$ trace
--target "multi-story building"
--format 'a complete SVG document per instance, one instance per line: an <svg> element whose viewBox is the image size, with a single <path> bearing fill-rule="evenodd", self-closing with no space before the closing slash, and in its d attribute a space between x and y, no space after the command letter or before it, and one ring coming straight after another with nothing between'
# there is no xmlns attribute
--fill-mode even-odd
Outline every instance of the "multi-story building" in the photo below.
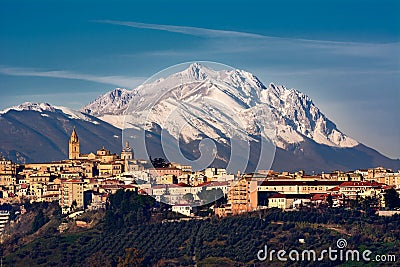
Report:
<svg viewBox="0 0 400 267"><path fill-rule="evenodd" d="M10 211L0 210L0 235L1 235L8 220L10 215Z"/></svg>
<svg viewBox="0 0 400 267"><path fill-rule="evenodd" d="M372 168L368 169L368 177L366 177L370 180L372 180L376 177L380 177L385 176L383 175L387 173L391 173L394 171L381 167L375 167L377 168Z"/></svg>
<svg viewBox="0 0 400 267"><path fill-rule="evenodd" d="M172 206L172 211L175 212L182 214L189 217L193 215L193 207L191 205L185 204L177 204Z"/></svg>
<svg viewBox="0 0 400 267"><path fill-rule="evenodd" d="M166 174L169 174L174 175L177 177L181 176L183 172L181 169L175 168L151 168L153 169L149 169L148 171L151 177L155 179L157 177L162 176Z"/></svg>
<svg viewBox="0 0 400 267"><path fill-rule="evenodd" d="M378 174L370 181L373 181L395 187L396 189L400 189L400 171L396 172L386 172Z"/></svg>
<svg viewBox="0 0 400 267"><path fill-rule="evenodd" d="M114 162L111 162L107 163L101 163L97 165L99 173L100 178L101 177L114 177L120 175L123 171L123 165L119 163Z"/></svg>
<svg viewBox="0 0 400 267"><path fill-rule="evenodd" d="M14 163L10 160L6 160L5 158L0 158L0 186L7 186L15 185L16 183L16 177L17 169L18 165Z"/></svg>
<svg viewBox="0 0 400 267"><path fill-rule="evenodd" d="M262 191L277 192L283 194L309 194L326 193L330 189L340 185L343 182L335 180L309 180L305 181L299 180L267 180L258 185L258 191Z"/></svg>
<svg viewBox="0 0 400 267"><path fill-rule="evenodd" d="M156 183L159 184L178 184L178 180L176 176L172 174L164 174L164 175L156 177Z"/></svg>
<svg viewBox="0 0 400 267"><path fill-rule="evenodd" d="M346 198L351 199L355 199L358 197L374 196L378 196L382 191L383 193L383 188L384 184L382 184L374 182L343 182L339 187L339 193L343 194Z"/></svg>
<svg viewBox="0 0 400 267"><path fill-rule="evenodd" d="M228 182L227 204L222 207L215 209L215 213L220 216L233 215L252 211L257 209L258 202L257 195L257 181L245 178L241 178L241 179Z"/></svg>
<svg viewBox="0 0 400 267"><path fill-rule="evenodd" d="M278 208L283 210L295 208L304 204L310 203L312 201L310 200L311 196L310 195L300 194L291 195L281 194L277 194L271 195L268 199L268 208Z"/></svg>
<svg viewBox="0 0 400 267"><path fill-rule="evenodd" d="M68 213L69 212L73 209L82 209L84 206L84 182L79 179L71 179L69 180L64 180L61 182L60 193L60 198L59 203L62 209L63 214L64 213Z"/></svg>

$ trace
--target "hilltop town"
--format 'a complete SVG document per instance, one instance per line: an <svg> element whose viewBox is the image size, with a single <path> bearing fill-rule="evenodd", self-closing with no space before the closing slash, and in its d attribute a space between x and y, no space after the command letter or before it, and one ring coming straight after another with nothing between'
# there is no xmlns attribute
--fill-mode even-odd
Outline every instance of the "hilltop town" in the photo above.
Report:
<svg viewBox="0 0 400 267"><path fill-rule="evenodd" d="M294 209L306 206L328 205L332 208L351 205L352 202L369 198L373 209L380 210L387 209L385 195L388 190L400 190L400 171L395 172L381 167L343 172L339 170L334 172L309 175L300 170L294 173L266 170L248 174L230 174L220 168L210 168L200 171L193 171L191 166L174 163L166 163L162 158L154 159L152 163L134 158L134 152L127 142L119 155L111 152L103 147L94 153L80 154L80 141L74 128L69 141L69 159L60 161L45 163L32 163L20 165L5 159L0 159L0 203L21 204L25 201L36 202L58 202L64 214L80 211L101 209L105 207L108 196L121 189L134 191L140 194L153 196L156 200L170 204L173 211L189 216L193 216L197 207L214 202L221 197L224 201L211 207L216 215L221 216L234 215L267 208Z"/></svg>
<svg viewBox="0 0 400 267"><path fill-rule="evenodd" d="M315 234L323 247L334 242L338 235L348 237L355 245L361 237L365 244L374 245L384 249L379 240L385 239L392 245L388 253L397 253L397 231L400 203L400 173L381 167L346 172L338 170L330 173L308 174L301 170L293 173L262 170L256 173L232 174L221 168L207 168L201 171L194 171L191 166L166 162L161 158L153 159L149 162L135 158L133 149L126 143L120 154L115 154L103 147L94 153L82 154L77 130L73 129L69 141L69 159L45 163L32 163L20 165L4 158L0 160L0 226L5 262L16 266L79 265L86 261L91 266L163 266L169 262L174 266L192 266L196 263L213 262L218 265L225 261L228 266L247 266L258 262L254 255L266 241L278 248L283 244L292 247L305 246ZM87 252L80 254L76 251L77 245ZM230 249L236 249L238 254L229 253Z"/></svg>

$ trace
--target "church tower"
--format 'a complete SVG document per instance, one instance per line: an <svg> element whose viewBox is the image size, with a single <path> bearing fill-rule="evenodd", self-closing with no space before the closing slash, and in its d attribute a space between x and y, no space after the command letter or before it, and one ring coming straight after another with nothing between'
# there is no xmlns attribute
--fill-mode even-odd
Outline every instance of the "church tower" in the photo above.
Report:
<svg viewBox="0 0 400 267"><path fill-rule="evenodd" d="M69 144L69 159L78 159L80 155L80 143L78 137L76 133L75 128L74 128L70 137Z"/></svg>
<svg viewBox="0 0 400 267"><path fill-rule="evenodd" d="M131 160L133 160L134 155L133 153L133 149L129 146L129 142L127 141L125 146L122 150L121 155L121 159L125 160L124 161L124 170L125 172L129 171L129 164Z"/></svg>
<svg viewBox="0 0 400 267"><path fill-rule="evenodd" d="M124 148L122 150L121 155L121 159L128 160L132 160L133 158L133 149L129 146L129 142L127 141Z"/></svg>

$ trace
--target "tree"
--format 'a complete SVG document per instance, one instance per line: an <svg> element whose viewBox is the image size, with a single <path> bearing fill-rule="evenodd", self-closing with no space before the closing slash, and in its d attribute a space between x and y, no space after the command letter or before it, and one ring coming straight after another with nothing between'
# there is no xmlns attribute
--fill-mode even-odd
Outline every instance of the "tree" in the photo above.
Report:
<svg viewBox="0 0 400 267"><path fill-rule="evenodd" d="M400 207L400 200L398 192L393 188L392 188L385 191L385 202L387 207L391 209L395 208Z"/></svg>
<svg viewBox="0 0 400 267"><path fill-rule="evenodd" d="M224 196L222 190L218 188L219 189L212 188L214 189L208 190L205 188L207 187L203 187L201 191L197 193L198 197L204 202L202 203L208 203L215 202Z"/></svg>
<svg viewBox="0 0 400 267"><path fill-rule="evenodd" d="M90 267L96 267L100 266L105 267L111 267L112 265L111 261L107 256L106 254L100 251L98 251L94 253L87 257L86 261L86 265Z"/></svg>
<svg viewBox="0 0 400 267"><path fill-rule="evenodd" d="M371 215L375 213L375 209L379 207L379 200L377 197L373 196L368 196L363 199L362 198L361 205L362 209L367 213L365 214Z"/></svg>
<svg viewBox="0 0 400 267"><path fill-rule="evenodd" d="M328 195L327 199L326 199L328 204L331 209L333 205L333 199L331 195Z"/></svg>
<svg viewBox="0 0 400 267"><path fill-rule="evenodd" d="M76 209L77 205L77 201L75 200L73 200L71 205L70 210L73 211Z"/></svg>
<svg viewBox="0 0 400 267"><path fill-rule="evenodd" d="M184 200L188 203L193 203L194 199L194 197L192 193L185 193L187 194L183 195L182 199L183 197L183 201Z"/></svg>
<svg viewBox="0 0 400 267"><path fill-rule="evenodd" d="M146 196L140 195L133 191L118 190L115 194L110 195L106 207L106 215L105 217L106 229L112 231L116 230L125 226L129 227L134 225L147 223L151 217L151 210L154 205L155 201L151 196Z"/></svg>
<svg viewBox="0 0 400 267"><path fill-rule="evenodd" d="M169 162L168 164L165 159L160 157L161 158L156 158L152 159L150 156L150 160L154 168L166 168L169 166Z"/></svg>
<svg viewBox="0 0 400 267"><path fill-rule="evenodd" d="M160 202L165 203L169 203L169 201L165 194L164 194L160 196Z"/></svg>
<svg viewBox="0 0 400 267"><path fill-rule="evenodd" d="M144 259L141 255L140 251L138 249L134 248L129 248L125 249L125 257L123 258L119 257L118 263L117 267L131 267L142 266Z"/></svg>
<svg viewBox="0 0 400 267"><path fill-rule="evenodd" d="M38 230L45 224L46 224L49 220L44 214L42 210L39 210L37 214L34 219L33 223L32 224L31 232L34 233Z"/></svg>

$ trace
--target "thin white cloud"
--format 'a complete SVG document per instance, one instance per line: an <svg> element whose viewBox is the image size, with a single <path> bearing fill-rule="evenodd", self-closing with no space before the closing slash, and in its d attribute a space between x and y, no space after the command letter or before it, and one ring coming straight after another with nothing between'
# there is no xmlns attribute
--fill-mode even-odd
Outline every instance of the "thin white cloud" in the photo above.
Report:
<svg viewBox="0 0 400 267"><path fill-rule="evenodd" d="M226 30L222 30L206 28L187 26L168 25L162 24L155 24L136 22L130 21L108 20L96 20L93 22L109 24L126 26L134 28L150 29L171 32L180 33L193 36L215 38L244 38L269 39L277 39L291 41L299 41L307 43L319 43L322 48L324 44L327 45L331 44L340 45L352 44L355 45L384 45L386 44L356 42L338 41L323 40L309 39L295 38L285 37L271 36L260 34L246 32ZM398 42L394 44L398 44Z"/></svg>
<svg viewBox="0 0 400 267"><path fill-rule="evenodd" d="M275 53L282 53L282 51L287 51L299 54L305 52L316 54L316 52L322 52L326 54L335 55L352 56L374 58L388 58L392 60L393 56L400 53L400 42L382 43L352 42L291 38L270 36L245 32L222 30L195 27L144 23L127 21L109 20L98 20L94 22L126 26L136 28L150 29L171 32L180 33L188 35L213 39L215 40L209 44L217 44L207 49L202 49L209 54L212 53L226 54L254 52L264 53L268 52ZM176 56L177 53L183 56L187 53L192 53L192 49L185 51L155 51L149 52L151 56ZM197 54L202 51L196 50Z"/></svg>
<svg viewBox="0 0 400 267"><path fill-rule="evenodd" d="M179 33L201 37L218 38L228 38L226 37L235 38L266 38L267 36L252 33L233 31L212 29L195 27L185 26L166 25L158 24L153 24L134 22L125 21L105 20L97 20L95 22L126 26L137 28L151 29L165 31Z"/></svg>
<svg viewBox="0 0 400 267"><path fill-rule="evenodd" d="M15 76L25 76L40 77L59 78L80 80L87 81L95 82L114 85L127 88L133 88L142 83L146 79L142 77L111 76L99 76L88 74L74 73L74 72L59 70L54 70L46 71L28 68L8 67L0 67L0 73L3 74Z"/></svg>

